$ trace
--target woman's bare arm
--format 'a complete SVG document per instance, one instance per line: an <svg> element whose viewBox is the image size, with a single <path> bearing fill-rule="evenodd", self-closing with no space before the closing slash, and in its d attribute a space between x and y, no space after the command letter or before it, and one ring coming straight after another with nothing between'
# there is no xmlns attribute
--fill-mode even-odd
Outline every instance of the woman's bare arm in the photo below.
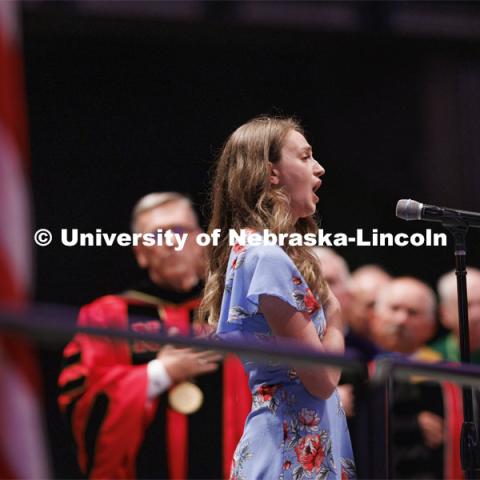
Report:
<svg viewBox="0 0 480 480"><path fill-rule="evenodd" d="M327 331L322 341L319 337L315 328L307 313L299 312L277 297L266 295L260 295L260 310L265 317L274 335L294 340L319 351L341 354L344 352L344 345L343 328L339 304L335 296L330 292L328 299L324 305L324 309L327 321ZM313 395L323 399L329 398L338 384L341 372L338 368L333 368L319 365L315 367L296 367L297 372L306 389Z"/></svg>

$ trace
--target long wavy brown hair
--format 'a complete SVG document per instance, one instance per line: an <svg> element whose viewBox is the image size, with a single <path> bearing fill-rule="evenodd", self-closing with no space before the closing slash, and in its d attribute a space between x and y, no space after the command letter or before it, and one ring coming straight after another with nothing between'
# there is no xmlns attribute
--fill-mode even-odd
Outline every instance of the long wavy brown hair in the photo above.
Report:
<svg viewBox="0 0 480 480"><path fill-rule="evenodd" d="M242 125L231 134L223 148L217 162L212 184L210 201L211 205L211 219L208 229L210 235L214 229L221 229L222 233L218 246L210 246L208 252L208 272L203 301L199 313L201 320L214 324L218 322L221 306L228 260L231 248L228 242L228 232L230 228L236 231L246 227L261 231L266 229L275 234L297 232L301 234L317 232L318 226L313 217L300 218L295 224L292 217L289 197L284 188L270 185L270 162L274 164L280 161L282 148L289 131L294 130L304 134L302 127L295 119L266 116L259 116ZM319 263L309 247L299 246L284 246L284 250L296 265L311 289L322 303L326 298L327 288L322 275Z"/></svg>

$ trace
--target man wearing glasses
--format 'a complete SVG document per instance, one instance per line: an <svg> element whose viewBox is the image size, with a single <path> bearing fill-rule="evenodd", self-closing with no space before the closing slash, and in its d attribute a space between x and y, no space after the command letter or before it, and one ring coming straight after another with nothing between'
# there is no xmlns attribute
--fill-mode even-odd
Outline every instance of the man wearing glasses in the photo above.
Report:
<svg viewBox="0 0 480 480"><path fill-rule="evenodd" d="M59 379L60 392L59 403L66 416L76 445L78 462L84 474L91 478L219 478L227 476L233 449L239 439L251 401L242 367L236 358L227 358L219 370L219 355L213 352L202 352L137 341L126 343L77 334L64 350L64 366ZM139 243L134 249L135 260L147 274L143 282L121 294L102 297L81 309L78 322L82 326L118 328L145 333L165 332L176 334L205 333L206 327L195 322L195 313L201 301L205 262L205 250L196 243L196 235L201 232L196 214L188 198L176 192L151 193L138 201L133 210L131 228L134 233L155 237L170 232L170 238L184 239L180 241ZM245 385L241 395L231 385ZM235 399L229 393L235 391Z"/></svg>

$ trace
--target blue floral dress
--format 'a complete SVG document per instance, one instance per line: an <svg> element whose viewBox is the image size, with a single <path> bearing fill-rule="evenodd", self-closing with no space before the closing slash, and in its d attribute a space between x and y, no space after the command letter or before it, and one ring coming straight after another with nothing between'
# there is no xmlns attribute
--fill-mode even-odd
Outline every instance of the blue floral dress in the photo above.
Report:
<svg viewBox="0 0 480 480"><path fill-rule="evenodd" d="M344 480L355 478L355 469L346 419L337 391L326 401L313 396L304 387L294 369L277 363L260 364L243 358L253 398L252 409L247 418L243 435L236 449L233 460L231 480L279 479L283 480L318 479L339 479ZM276 342L266 320L259 310L259 296L263 294L276 296L299 311L308 312L321 339L325 334L326 323L323 311L293 262L280 247L272 245L241 246L237 244L232 249L228 264L225 288L217 333L220 338L242 338L247 340Z"/></svg>

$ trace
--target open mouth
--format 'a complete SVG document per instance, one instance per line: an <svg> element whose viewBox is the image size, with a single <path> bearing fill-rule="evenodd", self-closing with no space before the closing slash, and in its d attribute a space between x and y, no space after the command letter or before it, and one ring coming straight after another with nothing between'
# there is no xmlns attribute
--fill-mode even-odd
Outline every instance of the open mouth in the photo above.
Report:
<svg viewBox="0 0 480 480"><path fill-rule="evenodd" d="M315 184L312 189L312 191L315 202L317 202L319 201L319 197L316 194L316 193L320 187L322 183L321 180L318 180Z"/></svg>
<svg viewBox="0 0 480 480"><path fill-rule="evenodd" d="M322 182L319 178L315 184L312 189L314 193L315 194L318 190L320 187L322 183Z"/></svg>

